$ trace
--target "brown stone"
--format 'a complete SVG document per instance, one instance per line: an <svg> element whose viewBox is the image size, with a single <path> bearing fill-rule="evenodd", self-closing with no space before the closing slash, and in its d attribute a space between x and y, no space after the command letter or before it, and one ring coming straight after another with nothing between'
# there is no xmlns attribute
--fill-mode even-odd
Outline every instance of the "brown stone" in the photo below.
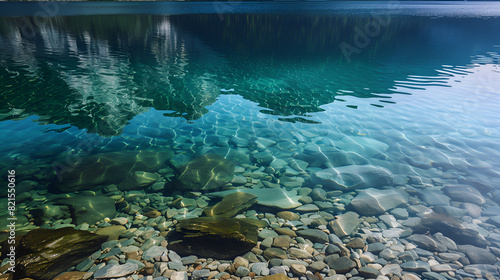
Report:
<svg viewBox="0 0 500 280"><path fill-rule="evenodd" d="M296 221L300 219L300 215L296 213L289 211L281 211L276 214L277 216L283 219L292 221Z"/></svg>
<svg viewBox="0 0 500 280"><path fill-rule="evenodd" d="M265 276L258 279L265 280L290 280L290 278L284 274L282 273L277 273L279 274L275 274L267 276Z"/></svg>
<svg viewBox="0 0 500 280"><path fill-rule="evenodd" d="M274 228L274 232L275 230L278 234L283 235L287 235L291 237L295 237L297 236L295 232L295 231L291 230L293 229L287 228Z"/></svg>
<svg viewBox="0 0 500 280"><path fill-rule="evenodd" d="M126 228L124 226L118 225L114 225L109 227L99 228L95 233L98 235L102 236L106 236L108 237L108 241L113 240L118 240L119 236L126 231Z"/></svg>
<svg viewBox="0 0 500 280"><path fill-rule="evenodd" d="M132 252L127 252L126 251L125 256L127 260L130 259L136 260L140 261L141 259L141 255L136 251Z"/></svg>
<svg viewBox="0 0 500 280"><path fill-rule="evenodd" d="M206 208L204 211L205 215L210 216L216 216L233 217L247 209L257 202L257 196L249 193L240 192L236 192L226 195L222 200L222 201L211 207Z"/></svg>
<svg viewBox="0 0 500 280"><path fill-rule="evenodd" d="M364 242L361 238L357 237L355 238L354 238L346 244L346 247L356 249L363 249L365 247L365 243Z"/></svg>
<svg viewBox="0 0 500 280"><path fill-rule="evenodd" d="M161 211L160 213L158 210L154 210L147 212L143 214L145 216L149 218L155 218L161 215Z"/></svg>
<svg viewBox="0 0 500 280"><path fill-rule="evenodd" d="M206 257L222 259L232 259L249 251L257 244L258 235L258 227L245 221L240 219L221 217L202 217L182 220L176 225L176 228L168 238L170 242L167 246L168 249L177 252L180 256L194 255L201 257Z"/></svg>
<svg viewBox="0 0 500 280"><path fill-rule="evenodd" d="M74 271L70 271L72 272L66 272L52 279L55 280L81 280L86 273L87 272Z"/></svg>
<svg viewBox="0 0 500 280"><path fill-rule="evenodd" d="M59 229L36 229L29 232L22 237L17 249L18 256L16 266L16 272L20 276L24 276L34 278L38 280L47 280L52 279L69 268L76 265L84 260L90 255L100 248L100 246L106 239L105 237L96 235L85 231L76 230L72 228L63 228Z"/></svg>
<svg viewBox="0 0 500 280"><path fill-rule="evenodd" d="M286 249L290 247L290 244L291 240L290 236L286 235L283 235L273 238L273 244L272 246L281 248L285 248Z"/></svg>

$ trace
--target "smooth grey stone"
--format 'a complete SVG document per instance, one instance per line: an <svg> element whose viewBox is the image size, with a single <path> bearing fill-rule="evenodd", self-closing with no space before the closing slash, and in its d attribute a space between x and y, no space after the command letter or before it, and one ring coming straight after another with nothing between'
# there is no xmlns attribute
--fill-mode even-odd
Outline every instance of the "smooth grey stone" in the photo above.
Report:
<svg viewBox="0 0 500 280"><path fill-rule="evenodd" d="M430 251L419 248L416 248L410 251L414 251L418 256L425 257L429 257L434 255L434 253Z"/></svg>
<svg viewBox="0 0 500 280"><path fill-rule="evenodd" d="M373 253L373 254L377 254L384 250L386 247L385 245L379 242L374 243L368 244L367 249L367 251Z"/></svg>
<svg viewBox="0 0 500 280"><path fill-rule="evenodd" d="M94 264L95 260L88 258L87 258L76 266L75 269L78 271L85 271L89 270L92 266Z"/></svg>
<svg viewBox="0 0 500 280"><path fill-rule="evenodd" d="M400 223L404 226L409 227L414 227L420 224L421 222L421 218L419 217L411 217Z"/></svg>
<svg viewBox="0 0 500 280"><path fill-rule="evenodd" d="M139 247L131 245L132 246L121 247L121 251L124 253L137 252L139 249Z"/></svg>
<svg viewBox="0 0 500 280"><path fill-rule="evenodd" d="M500 273L497 265L483 264L471 264L473 265L468 265L464 267L464 269L466 272L470 269L481 271L483 274L490 273L495 276L500 276Z"/></svg>
<svg viewBox="0 0 500 280"><path fill-rule="evenodd" d="M161 243L164 239L164 237L160 236L155 236L157 237L152 237L148 238L142 237L147 240L141 245L140 249L144 252L145 252L153 246L161 244Z"/></svg>
<svg viewBox="0 0 500 280"><path fill-rule="evenodd" d="M101 249L103 250L107 248L110 248L111 249L115 247L118 242L118 240L110 240L112 241L108 241L101 244Z"/></svg>
<svg viewBox="0 0 500 280"><path fill-rule="evenodd" d="M459 259L460 259L461 256L459 254L451 253L439 253L438 256L444 260L448 261L449 262L453 262Z"/></svg>
<svg viewBox="0 0 500 280"><path fill-rule="evenodd" d="M296 208L295 207L295 211L302 212L316 212L320 210L318 206L314 204L307 204L300 206Z"/></svg>
<svg viewBox="0 0 500 280"><path fill-rule="evenodd" d="M170 279L171 280L188 280L188 275L186 271L175 271L171 274Z"/></svg>
<svg viewBox="0 0 500 280"><path fill-rule="evenodd" d="M335 244L343 244L343 243L339 237L335 234L330 234L328 235L330 243Z"/></svg>
<svg viewBox="0 0 500 280"><path fill-rule="evenodd" d="M371 188L361 191L351 202L351 204L361 215L370 216L382 214L387 211L397 207L408 202L409 195L405 191L397 189L392 189L382 190Z"/></svg>
<svg viewBox="0 0 500 280"><path fill-rule="evenodd" d="M160 257L163 253L167 252L167 248L166 248L162 246L154 246L150 248L143 253L142 258L144 260L149 261L155 258Z"/></svg>
<svg viewBox="0 0 500 280"><path fill-rule="evenodd" d="M338 273L346 273L350 271L354 268L356 267L356 263L349 258L345 256L343 256L339 258L334 260L329 258L327 263L330 268L335 270ZM325 258L325 261L327 261L327 258Z"/></svg>
<svg viewBox="0 0 500 280"><path fill-rule="evenodd" d="M433 238L429 236L421 234L415 234L411 236L407 239L413 242L418 246L424 249L429 250L435 252L446 252L447 250L446 246L445 246L437 241Z"/></svg>
<svg viewBox="0 0 500 280"><path fill-rule="evenodd" d="M433 280L447 280L449 279L444 276L435 272L423 272L422 275L424 279Z"/></svg>
<svg viewBox="0 0 500 280"><path fill-rule="evenodd" d="M167 263L169 264L168 265L169 269L179 271L183 271L187 270L187 267L183 265L183 263L179 261L171 261Z"/></svg>
<svg viewBox="0 0 500 280"><path fill-rule="evenodd" d="M419 196L428 206L449 206L450 204L450 198L444 194L441 190L437 189L426 189L418 192Z"/></svg>
<svg viewBox="0 0 500 280"><path fill-rule="evenodd" d="M340 238L351 235L353 231L355 231L360 225L362 221L357 213L353 212L347 212L340 215L335 216L335 220L329 222L329 226L336 236L340 237Z"/></svg>
<svg viewBox="0 0 500 280"><path fill-rule="evenodd" d="M464 202L468 202L480 205L484 204L486 201L482 195L478 190L471 186L465 185L447 185L442 189L448 196L454 200Z"/></svg>
<svg viewBox="0 0 500 280"><path fill-rule="evenodd" d="M407 262L403 263L400 265L403 270L413 272L429 272L431 271L430 267L427 263L420 261L409 261L411 262Z"/></svg>
<svg viewBox="0 0 500 280"><path fill-rule="evenodd" d="M269 266L273 267L274 266L281 266L282 262L282 259L276 258L274 258L269 261Z"/></svg>
<svg viewBox="0 0 500 280"><path fill-rule="evenodd" d="M385 249L379 253L379 257L383 258L388 261L392 260L397 258L397 257L396 253L392 250L388 248Z"/></svg>
<svg viewBox="0 0 500 280"><path fill-rule="evenodd" d="M386 224L389 228L393 228L402 227L402 225L398 222L394 216L385 214L386 215L381 215L380 214L379 219Z"/></svg>
<svg viewBox="0 0 500 280"><path fill-rule="evenodd" d="M314 188L311 193L310 195L313 199L313 200L317 201L321 201L326 200L327 196L327 195L326 191L320 188Z"/></svg>
<svg viewBox="0 0 500 280"><path fill-rule="evenodd" d="M328 234L320 230L316 229L307 229L303 230L300 230L296 231L296 234L301 237L308 239L314 242L319 242L324 243L328 242L329 239Z"/></svg>
<svg viewBox="0 0 500 280"><path fill-rule="evenodd" d="M383 275L388 275L386 274L392 273L392 274L401 276L402 269L399 264L386 264L381 270L380 268L380 273Z"/></svg>
<svg viewBox="0 0 500 280"><path fill-rule="evenodd" d="M396 257L400 260L404 262L410 261L414 261L418 259L418 255L413 251L406 251L401 253Z"/></svg>
<svg viewBox="0 0 500 280"><path fill-rule="evenodd" d="M443 235L443 234L439 232L433 235L433 236L435 240L442 244L446 246L447 249L452 250L457 250L457 246L455 242L451 239Z"/></svg>
<svg viewBox="0 0 500 280"><path fill-rule="evenodd" d="M134 263L126 263L122 265L107 265L99 269L93 274L93 278L95 279L108 278L115 278L125 276L130 274L134 272L138 269L138 265Z"/></svg>
<svg viewBox="0 0 500 280"><path fill-rule="evenodd" d="M392 214L395 218L400 219L407 219L409 216L409 214L407 210L403 208L396 208L392 210L391 209L390 214Z"/></svg>
<svg viewBox="0 0 500 280"><path fill-rule="evenodd" d="M173 250L169 250L168 252L168 256L171 261L173 261L182 262L182 258L174 251Z"/></svg>
<svg viewBox="0 0 500 280"><path fill-rule="evenodd" d="M458 245L458 250L466 255L471 264L495 264L496 262L496 257L490 252L486 249L481 248L473 246L474 245Z"/></svg>
<svg viewBox="0 0 500 280"><path fill-rule="evenodd" d="M286 275L287 273L287 271L284 266L274 266L270 268L270 272L269 273L270 275L279 274L281 273Z"/></svg>
<svg viewBox="0 0 500 280"><path fill-rule="evenodd" d="M330 244L326 247L325 252L327 255L336 254L340 254L341 252L340 248L337 246L333 244Z"/></svg>
<svg viewBox="0 0 500 280"><path fill-rule="evenodd" d="M258 233L258 237L262 239L278 237L279 235L274 230L264 229Z"/></svg>
<svg viewBox="0 0 500 280"><path fill-rule="evenodd" d="M138 268L137 270L140 270L145 267L145 264L137 260L131 259L129 259L125 262L128 263L133 263L137 264Z"/></svg>
<svg viewBox="0 0 500 280"><path fill-rule="evenodd" d="M120 254L122 254L121 249L116 247L112 249L108 252L109 253L103 254L98 258L101 259L107 258L112 256L116 256Z"/></svg>
<svg viewBox="0 0 500 280"><path fill-rule="evenodd" d="M240 277L244 277L248 275L250 273L249 269L243 266L239 266L236 271L236 273L235 271L236 276Z"/></svg>
<svg viewBox="0 0 500 280"><path fill-rule="evenodd" d="M181 261L183 265L187 265L195 263L198 259L198 257L196 256L191 255L191 256L182 257L181 260Z"/></svg>
<svg viewBox="0 0 500 280"><path fill-rule="evenodd" d="M370 267L365 266L358 269L358 271L359 275L365 278L376 278L381 274L377 269Z"/></svg>
<svg viewBox="0 0 500 280"><path fill-rule="evenodd" d="M321 261L316 261L310 264L309 263L308 269L311 269L313 272L317 271L321 271L328 265L325 262Z"/></svg>
<svg viewBox="0 0 500 280"><path fill-rule="evenodd" d="M264 276L262 273L264 269L268 269L268 264L264 262L259 262L257 263L253 263L251 267L251 271L256 273L258 275Z"/></svg>
<svg viewBox="0 0 500 280"><path fill-rule="evenodd" d="M208 269L202 269L198 270L194 270L192 273L192 279L208 278L210 274L210 270Z"/></svg>

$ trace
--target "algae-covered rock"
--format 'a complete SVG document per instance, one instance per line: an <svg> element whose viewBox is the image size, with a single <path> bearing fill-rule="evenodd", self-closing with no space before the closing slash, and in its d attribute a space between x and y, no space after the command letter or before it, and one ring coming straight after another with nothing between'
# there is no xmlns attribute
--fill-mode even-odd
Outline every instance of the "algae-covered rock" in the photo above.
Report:
<svg viewBox="0 0 500 280"><path fill-rule="evenodd" d="M231 193L224 197L222 201L211 207L209 207L204 210L205 215L210 216L218 216L233 217L247 209L257 202L257 196L249 193L237 192L235 193Z"/></svg>
<svg viewBox="0 0 500 280"><path fill-rule="evenodd" d="M155 172L167 166L167 162L173 155L173 151L125 151L121 152L115 152L98 154L79 158L75 165L67 165L65 160L61 160L60 164L55 163L53 166L58 173L57 177L51 187L62 192L71 192L89 189L99 185L119 184L127 177L136 171Z"/></svg>
<svg viewBox="0 0 500 280"><path fill-rule="evenodd" d="M59 204L67 205L70 209L72 218L74 223L78 225L83 223L94 224L99 221L107 217L111 219L115 217L117 212L116 213L115 203L114 199L104 196L97 196L79 195L77 196L58 200Z"/></svg>
<svg viewBox="0 0 500 280"><path fill-rule="evenodd" d="M124 179L123 182L118 185L118 188L123 191L132 190L138 190L143 189L151 185L159 180L160 180L160 175L156 174L158 173L154 173L143 171L135 171Z"/></svg>
<svg viewBox="0 0 500 280"><path fill-rule="evenodd" d="M257 244L257 239L258 227L243 220L233 218L219 217L203 217L181 220L176 226L175 232L168 236L169 242L167 248L176 252L182 256L195 255L199 257L206 257L222 259L232 259L249 251Z"/></svg>
<svg viewBox="0 0 500 280"><path fill-rule="evenodd" d="M16 272L19 268L19 275L35 279L45 280L52 279L69 268L76 265L84 260L91 254L100 249L101 244L106 241L106 237L93 234L85 231L81 231L70 228L63 228L59 229L36 229L29 232L21 238L20 243L17 248L18 258L17 257Z"/></svg>
<svg viewBox="0 0 500 280"><path fill-rule="evenodd" d="M223 186L230 182L234 176L234 163L220 156L211 154L207 154L196 158L192 160L187 164L178 169L179 176L176 179L175 184L176 188L184 190L212 190Z"/></svg>

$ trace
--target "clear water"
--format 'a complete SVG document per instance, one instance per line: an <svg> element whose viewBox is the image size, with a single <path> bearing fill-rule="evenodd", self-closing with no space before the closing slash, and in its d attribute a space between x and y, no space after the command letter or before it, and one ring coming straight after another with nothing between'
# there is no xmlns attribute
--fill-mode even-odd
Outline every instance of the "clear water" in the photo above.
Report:
<svg viewBox="0 0 500 280"><path fill-rule="evenodd" d="M215 153L234 161L238 165L260 165L248 156L257 151L253 142L259 137L276 141L266 149L276 158L286 160L302 155L305 150L335 147L344 152L355 152L369 164L386 168L399 178L418 178L428 187L441 178L466 178L497 189L500 184L500 54L500 6L493 2L457 3L453 2L411 3L374 2L357 4L336 2L332 3L246 3L212 4L178 3L122 4L117 7L94 3L67 4L59 7L53 17L31 18L29 14L43 9L37 4L21 7L9 3L0 20L0 170L16 169L18 181L33 180L42 184L33 193L46 194L45 188L58 181L52 166L57 163L73 167L81 157L109 152L164 149L189 158L202 154ZM303 187L311 187L306 178L318 170L336 165L334 158L316 165L311 158ZM500 203L498 196L492 191L484 194L488 201L484 208ZM36 207L38 203L27 200L20 207ZM240 139L250 143L238 145Z"/></svg>

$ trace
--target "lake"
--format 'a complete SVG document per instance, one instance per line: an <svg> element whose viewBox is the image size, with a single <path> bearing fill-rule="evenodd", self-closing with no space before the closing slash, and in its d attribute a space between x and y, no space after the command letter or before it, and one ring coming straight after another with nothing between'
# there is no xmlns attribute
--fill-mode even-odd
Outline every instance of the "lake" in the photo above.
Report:
<svg viewBox="0 0 500 280"><path fill-rule="evenodd" d="M0 167L3 183L0 212L2 239L17 235L14 260L8 255L2 263L2 271L17 269L20 278L51 279L68 270L78 277L144 279L247 279L283 273L292 280L379 279L498 279L500 266L500 4L496 2L455 2L343 1L329 2L66 2L0 3ZM35 251L54 253L41 266Z"/></svg>

